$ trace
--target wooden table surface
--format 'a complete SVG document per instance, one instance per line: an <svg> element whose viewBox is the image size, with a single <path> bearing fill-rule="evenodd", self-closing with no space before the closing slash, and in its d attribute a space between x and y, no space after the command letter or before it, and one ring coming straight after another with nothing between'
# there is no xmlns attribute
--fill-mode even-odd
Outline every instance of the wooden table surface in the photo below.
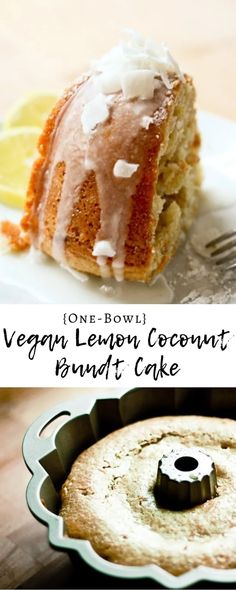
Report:
<svg viewBox="0 0 236 590"><path fill-rule="evenodd" d="M119 40L121 30L129 26L158 41L165 41L168 45L183 69L193 75L197 87L199 108L236 120L236 0L230 0L19 0L0 0L0 69L1 73L0 116L20 96L26 92L41 89L55 89L59 91L83 70L88 64L90 59L98 56Z"/></svg>

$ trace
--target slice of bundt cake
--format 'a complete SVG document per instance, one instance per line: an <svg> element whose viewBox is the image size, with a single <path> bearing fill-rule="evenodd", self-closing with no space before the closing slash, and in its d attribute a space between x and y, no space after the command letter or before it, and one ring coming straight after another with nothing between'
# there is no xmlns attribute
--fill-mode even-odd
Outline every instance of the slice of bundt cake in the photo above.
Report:
<svg viewBox="0 0 236 590"><path fill-rule="evenodd" d="M39 141L39 157L33 167L22 226L23 230L30 235L35 247L50 255L59 263L80 271L104 277L113 276L118 280L124 279L147 281L162 270L176 250L181 234L191 223L199 201L199 152L200 140L196 122L194 86L190 77L182 74L165 46L158 46L134 34L128 41L119 45L92 66L91 70L74 84L57 104L48 119Z"/></svg>

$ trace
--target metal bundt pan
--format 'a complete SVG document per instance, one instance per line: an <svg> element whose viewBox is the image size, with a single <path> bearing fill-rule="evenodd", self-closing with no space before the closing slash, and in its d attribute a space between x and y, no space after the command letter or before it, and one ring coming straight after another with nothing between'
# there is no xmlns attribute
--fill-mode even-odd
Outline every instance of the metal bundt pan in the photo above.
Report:
<svg viewBox="0 0 236 590"><path fill-rule="evenodd" d="M81 563L81 557L92 569L120 580L151 579L167 588L183 588L204 581L230 584L236 582L236 569L223 570L200 566L177 577L155 565L137 566L123 566L112 563L99 556L92 547L89 541L70 538L65 535L63 521L58 514L60 502L58 493L71 468L72 463L80 452L110 432L137 420L159 415L194 414L236 418L235 390L203 390L141 388L128 391L118 390L108 398L86 394L79 397L78 401L64 403L50 410L36 420L27 431L23 444L23 453L25 461L32 474L27 490L27 504L36 518L48 526L50 543L54 548L67 552L73 560ZM60 417L60 423L49 437L42 436L45 429Z"/></svg>

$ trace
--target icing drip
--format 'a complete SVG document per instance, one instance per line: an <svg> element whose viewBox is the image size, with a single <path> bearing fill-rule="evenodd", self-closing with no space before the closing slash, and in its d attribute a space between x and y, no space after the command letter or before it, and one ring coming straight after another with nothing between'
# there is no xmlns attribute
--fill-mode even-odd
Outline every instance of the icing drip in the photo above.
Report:
<svg viewBox="0 0 236 590"><path fill-rule="evenodd" d="M138 169L138 165L136 164L130 164L124 160L117 160L117 161L114 166L113 171L114 176L119 177L128 178L132 176L136 171Z"/></svg>

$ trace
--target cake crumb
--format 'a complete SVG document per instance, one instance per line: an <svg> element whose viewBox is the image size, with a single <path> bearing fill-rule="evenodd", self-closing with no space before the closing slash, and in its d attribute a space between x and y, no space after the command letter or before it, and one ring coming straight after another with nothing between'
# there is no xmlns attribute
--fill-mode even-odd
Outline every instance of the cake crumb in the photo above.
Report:
<svg viewBox="0 0 236 590"><path fill-rule="evenodd" d="M113 287L109 285L104 284L100 287L100 291L105 294L105 295L109 297L113 297L115 295L115 291L114 287Z"/></svg>
<svg viewBox="0 0 236 590"><path fill-rule="evenodd" d="M0 234L6 238L8 242L11 252L20 252L25 250L30 247L30 240L27 234L23 233L20 226L9 221L4 221L0 223Z"/></svg>

